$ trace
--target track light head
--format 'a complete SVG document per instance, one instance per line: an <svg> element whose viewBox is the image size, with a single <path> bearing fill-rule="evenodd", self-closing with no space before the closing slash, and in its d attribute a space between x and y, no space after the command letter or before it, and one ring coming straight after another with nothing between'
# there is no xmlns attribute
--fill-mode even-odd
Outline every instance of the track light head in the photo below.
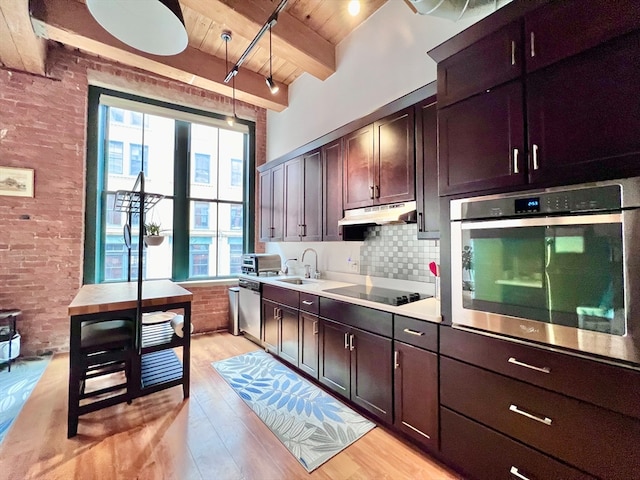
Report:
<svg viewBox="0 0 640 480"><path fill-rule="evenodd" d="M275 83L271 75L270 77L266 77L266 83L270 90L272 94L276 94L279 90L279 86Z"/></svg>
<svg viewBox="0 0 640 480"><path fill-rule="evenodd" d="M229 126L233 127L238 120L239 120L239 118L234 112L234 115L232 116L227 116L225 120Z"/></svg>

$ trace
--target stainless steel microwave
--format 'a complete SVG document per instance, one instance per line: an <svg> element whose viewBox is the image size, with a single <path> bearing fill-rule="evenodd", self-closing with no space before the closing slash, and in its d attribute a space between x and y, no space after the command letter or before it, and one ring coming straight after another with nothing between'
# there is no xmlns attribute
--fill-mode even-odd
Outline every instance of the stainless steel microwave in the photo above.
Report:
<svg viewBox="0 0 640 480"><path fill-rule="evenodd" d="M452 320L454 324L633 363L640 364L640 177L518 193L455 200L451 201Z"/></svg>

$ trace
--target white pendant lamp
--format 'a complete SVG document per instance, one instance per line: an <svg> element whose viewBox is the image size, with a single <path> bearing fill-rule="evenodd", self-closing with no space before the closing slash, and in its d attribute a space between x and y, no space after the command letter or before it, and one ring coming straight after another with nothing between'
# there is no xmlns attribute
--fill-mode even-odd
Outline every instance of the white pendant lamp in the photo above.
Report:
<svg viewBox="0 0 640 480"><path fill-rule="evenodd" d="M87 7L94 18L106 31L124 43L134 48L150 54L167 56L179 54L187 47L188 38L180 5L178 0L86 0Z"/></svg>

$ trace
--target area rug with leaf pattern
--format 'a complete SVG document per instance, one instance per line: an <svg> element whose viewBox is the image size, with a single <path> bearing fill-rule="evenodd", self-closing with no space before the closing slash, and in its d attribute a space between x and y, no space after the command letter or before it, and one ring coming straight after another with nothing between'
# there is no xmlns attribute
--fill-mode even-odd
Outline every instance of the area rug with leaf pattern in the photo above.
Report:
<svg viewBox="0 0 640 480"><path fill-rule="evenodd" d="M12 363L10 373L6 363L0 365L0 444L3 441L11 426L29 397L32 391L38 382L52 357L44 356L42 357L20 357Z"/></svg>
<svg viewBox="0 0 640 480"><path fill-rule="evenodd" d="M213 363L211 364L218 372L309 472L315 469L375 427L373 423L288 368L263 351L257 351Z"/></svg>

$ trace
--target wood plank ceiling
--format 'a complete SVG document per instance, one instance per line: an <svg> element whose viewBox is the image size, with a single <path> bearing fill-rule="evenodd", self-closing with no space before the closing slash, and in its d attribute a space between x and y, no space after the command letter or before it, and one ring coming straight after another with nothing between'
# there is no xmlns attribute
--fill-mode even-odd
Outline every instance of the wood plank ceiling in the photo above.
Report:
<svg viewBox="0 0 640 480"><path fill-rule="evenodd" d="M47 40L50 48L58 43L215 92L231 96L231 84L223 83L227 74L281 0L180 0L189 39L188 49L178 55L166 57L147 54L127 46L102 29L89 13L84 0L1 0L0 5L0 65L10 69L42 75L46 75ZM335 46L388 0L360 0L361 8L358 16L351 16L347 10L348 0L289 0L272 31L272 66L273 78L281 87L276 96L270 93L264 81L269 74L269 34L265 34L243 63L236 78L236 99L281 112L288 104L288 86L305 72L323 81L336 71ZM228 43L229 69L225 64L225 45L220 34L225 30L232 31L232 40Z"/></svg>

